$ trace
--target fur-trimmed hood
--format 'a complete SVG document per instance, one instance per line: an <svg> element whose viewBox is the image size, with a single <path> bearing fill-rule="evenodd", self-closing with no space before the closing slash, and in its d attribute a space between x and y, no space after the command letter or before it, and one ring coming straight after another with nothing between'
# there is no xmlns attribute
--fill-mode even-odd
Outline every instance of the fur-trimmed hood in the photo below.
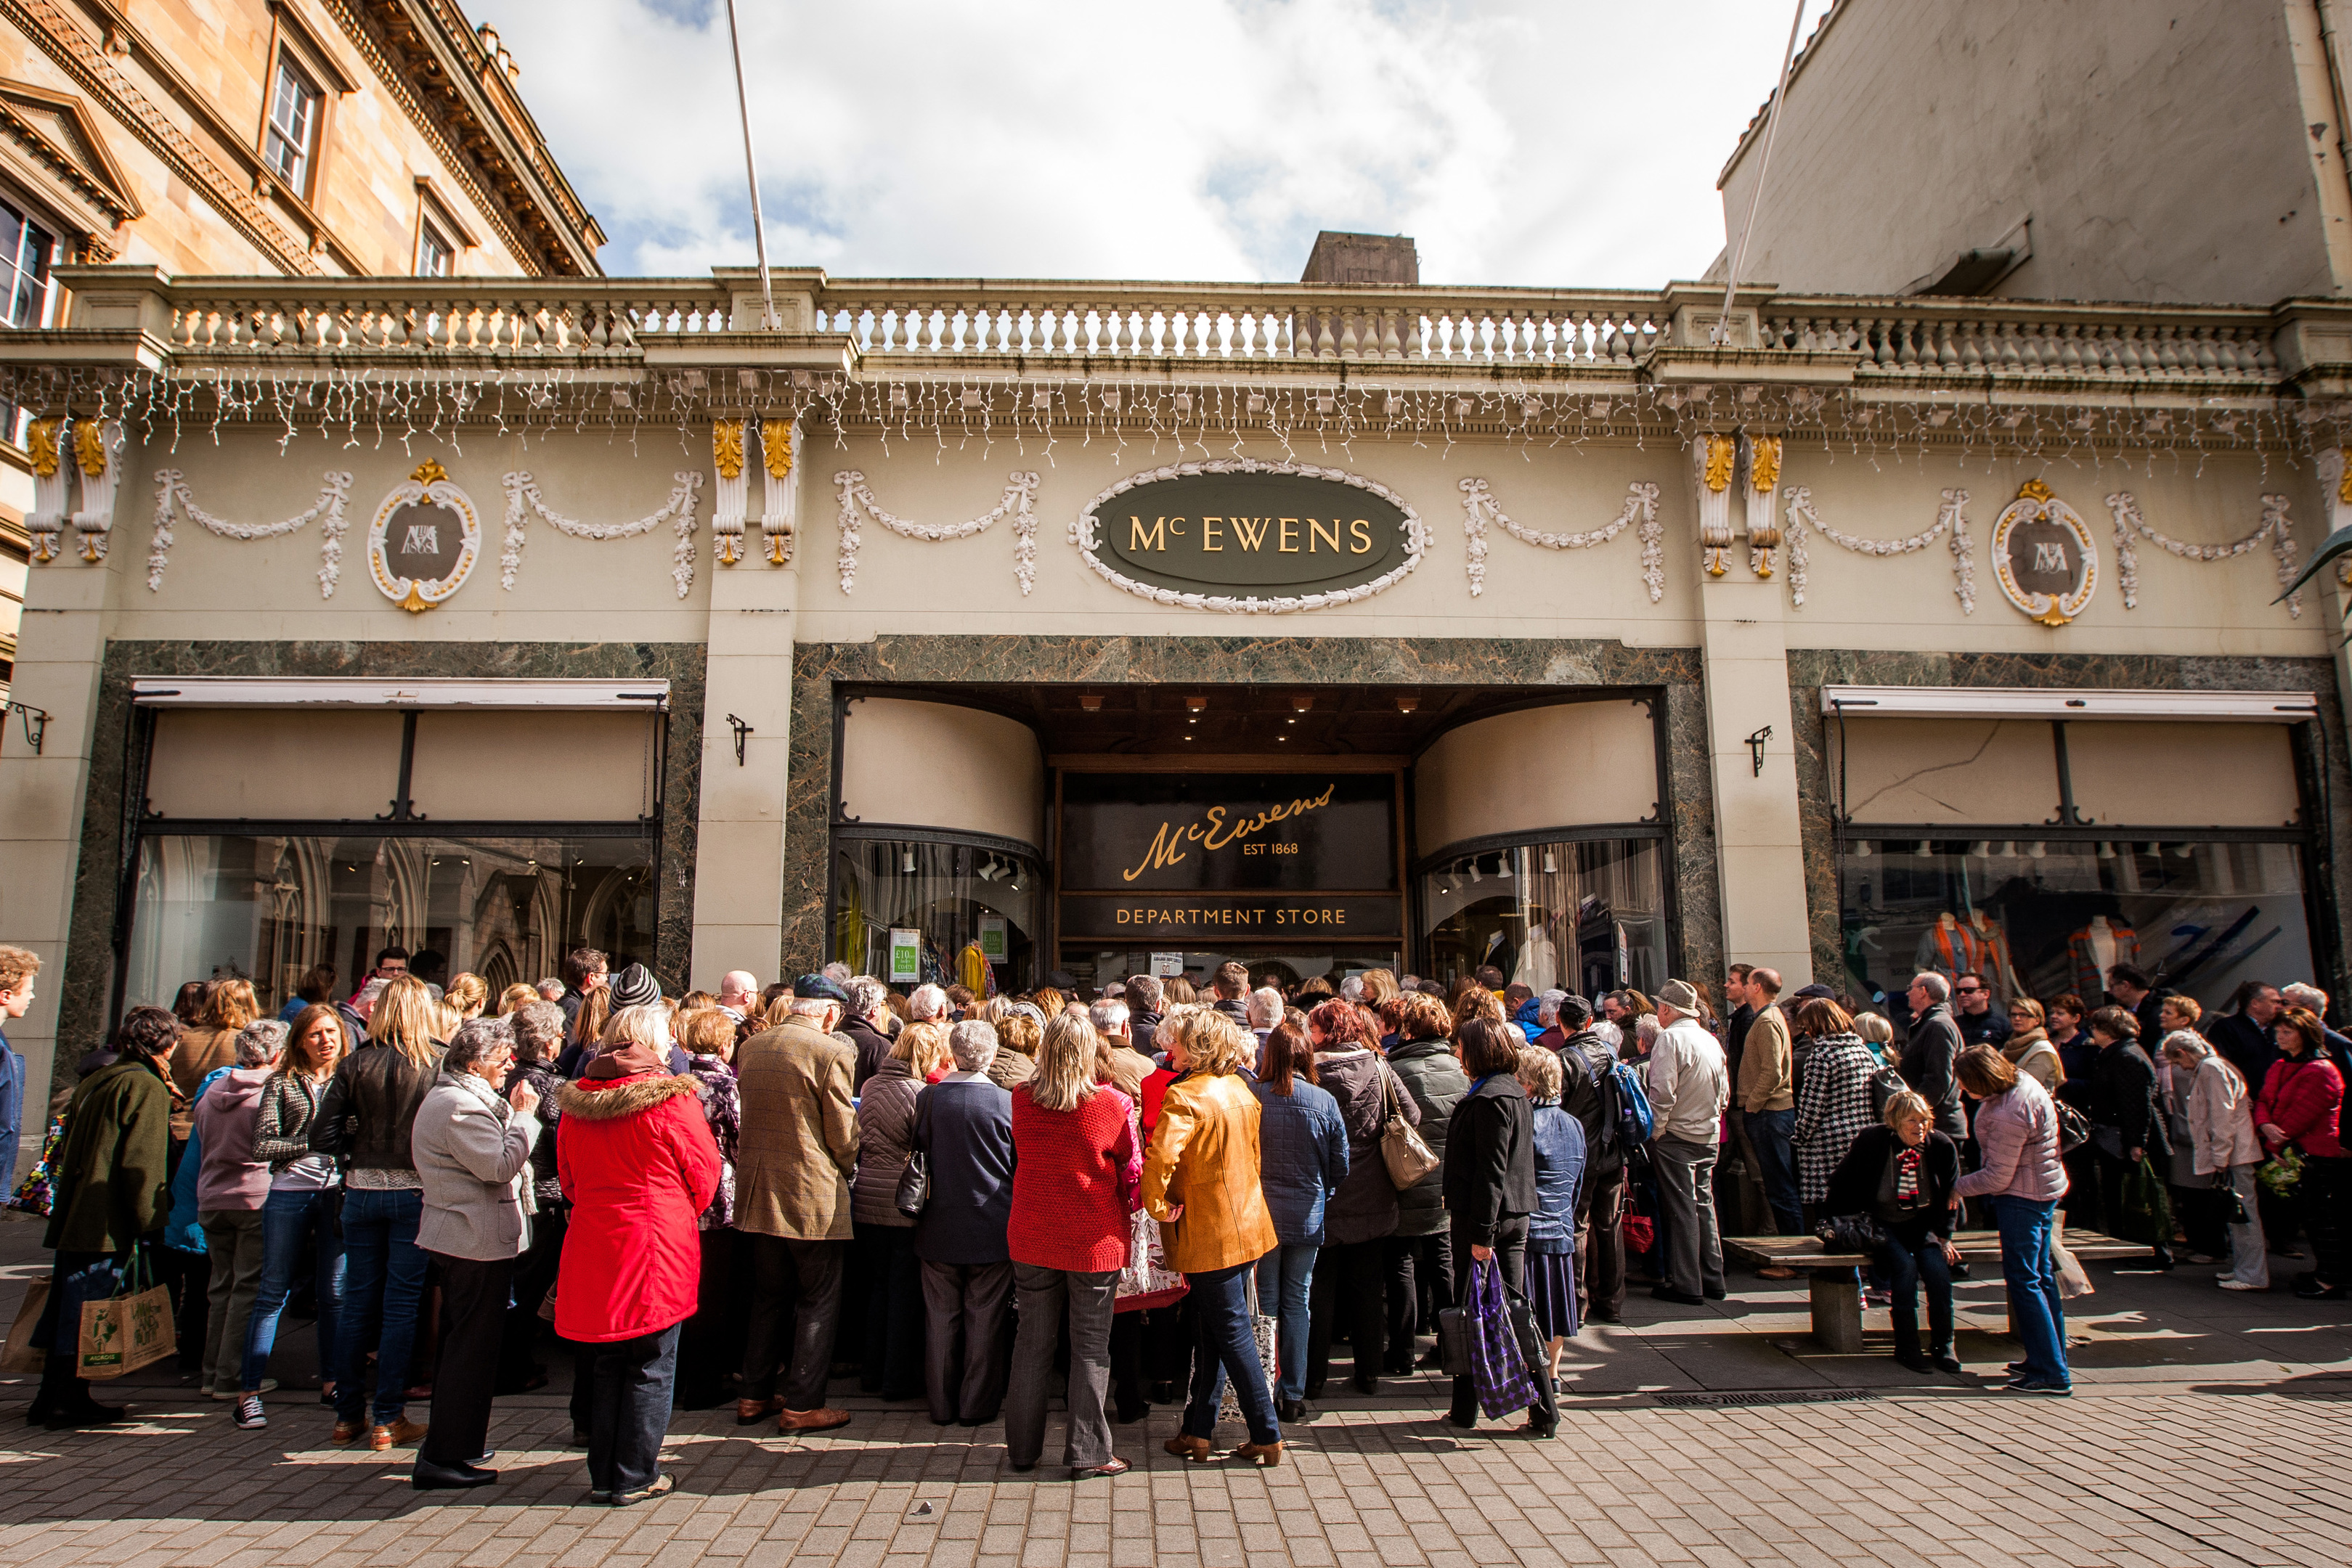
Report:
<svg viewBox="0 0 2352 1568"><path fill-rule="evenodd" d="M631 1078L596 1082L583 1081L564 1083L557 1092L558 1107L564 1117L577 1116L585 1121L608 1121L649 1111L675 1096L698 1094L700 1082L690 1075L663 1076L646 1074Z"/></svg>

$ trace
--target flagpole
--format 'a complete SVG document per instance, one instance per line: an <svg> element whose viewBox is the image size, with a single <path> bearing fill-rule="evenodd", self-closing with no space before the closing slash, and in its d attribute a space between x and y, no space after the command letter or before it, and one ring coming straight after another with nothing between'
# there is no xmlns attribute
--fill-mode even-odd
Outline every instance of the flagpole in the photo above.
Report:
<svg viewBox="0 0 2352 1568"><path fill-rule="evenodd" d="M1758 172L1747 214L1728 261L1726 294L1722 310L1711 335L1711 343L1719 346L1728 341L1735 295L1769 167L1779 120L1789 81L1808 0L1798 0L1779 82L1768 110L1760 148Z"/></svg>
<svg viewBox="0 0 2352 1568"><path fill-rule="evenodd" d="M726 0L730 42L743 135L747 172L763 305L763 323L769 330L776 329L780 325L773 298L747 92L740 50L735 0Z"/></svg>

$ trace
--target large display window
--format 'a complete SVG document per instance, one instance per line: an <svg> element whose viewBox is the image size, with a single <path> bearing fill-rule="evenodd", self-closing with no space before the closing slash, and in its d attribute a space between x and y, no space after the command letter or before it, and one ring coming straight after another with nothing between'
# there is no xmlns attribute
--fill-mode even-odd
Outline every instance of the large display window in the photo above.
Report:
<svg viewBox="0 0 2352 1568"><path fill-rule="evenodd" d="M961 835L862 837L836 836L834 873L834 958L904 990L917 983L965 984L977 994L1026 989L1036 983L1042 877L1037 855L1026 845ZM913 941L893 936L913 932Z"/></svg>
<svg viewBox="0 0 2352 1568"><path fill-rule="evenodd" d="M1537 991L1558 988L1591 998L1627 986L1653 995L1668 975L1668 925L1664 874L1664 847L1660 838L1533 839L1440 852L1419 878L1422 926L1429 975L1445 983L1489 966Z"/></svg>
<svg viewBox="0 0 2352 1568"><path fill-rule="evenodd" d="M345 991L372 968L376 950L394 944L410 949L415 971L436 984L460 971L482 975L493 997L507 984L556 976L564 952L583 945L607 952L614 968L655 959L655 842L648 833L607 837L574 831L441 836L322 831L240 834L148 834L142 838L135 873L125 1001L169 1005L184 982L244 977L271 1010L294 996L303 975L315 966L331 966Z"/></svg>

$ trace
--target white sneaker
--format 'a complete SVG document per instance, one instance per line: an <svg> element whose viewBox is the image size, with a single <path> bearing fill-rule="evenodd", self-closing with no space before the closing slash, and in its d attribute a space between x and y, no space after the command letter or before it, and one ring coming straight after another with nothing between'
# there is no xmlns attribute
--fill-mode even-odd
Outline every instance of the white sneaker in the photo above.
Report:
<svg viewBox="0 0 2352 1568"><path fill-rule="evenodd" d="M262 1399L257 1394L246 1394L238 1397L233 1419L236 1426L242 1430L266 1427L268 1424Z"/></svg>
<svg viewBox="0 0 2352 1568"><path fill-rule="evenodd" d="M2258 1284L2242 1281L2231 1277L2226 1277L2220 1280L2220 1287L2224 1290L2266 1291L2271 1288L2265 1284Z"/></svg>

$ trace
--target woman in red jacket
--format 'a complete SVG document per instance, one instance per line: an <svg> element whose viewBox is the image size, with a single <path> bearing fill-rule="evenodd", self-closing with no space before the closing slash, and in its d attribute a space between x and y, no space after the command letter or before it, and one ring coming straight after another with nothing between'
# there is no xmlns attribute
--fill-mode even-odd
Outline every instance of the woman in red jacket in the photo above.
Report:
<svg viewBox="0 0 2352 1568"><path fill-rule="evenodd" d="M608 1023L602 1050L579 1081L560 1090L562 1126L557 1151L559 1181L572 1207L558 1279L555 1330L562 1338L591 1345L579 1370L592 1380L588 1445L593 1501L626 1505L665 1494L675 1487L672 1476L656 1472L659 1450L671 1410L680 1324L697 1311L700 1246L697 1221L718 1190L721 1158L698 1100L698 1079L667 1073L667 1013L658 1005L625 1008Z"/></svg>
<svg viewBox="0 0 2352 1568"><path fill-rule="evenodd" d="M1109 1377L1109 1341L1118 1275L1127 1260L1132 1215L1139 1206L1141 1157L1131 1102L1115 1087L1095 1081L1097 1036L1085 1015L1064 1013L1048 1021L1034 1074L1012 1091L1015 1167L1007 1237L1019 1300L1019 1324L1006 1416L1008 1459L1017 1472L1034 1469L1042 1453L1052 1364L1066 1315L1070 1335L1065 1462L1076 1479L1122 1474L1130 1465L1114 1456L1105 1405Z"/></svg>
<svg viewBox="0 0 2352 1568"><path fill-rule="evenodd" d="M2289 1008L2280 1013L2274 1033L2282 1056L2269 1067L2253 1113L2257 1132L2271 1155L2291 1146L2301 1158L2303 1170L2297 1187L2299 1213L2312 1243L2315 1269L2297 1278L2293 1294L2308 1300L2342 1300L2352 1282L2352 1251L2346 1247L2346 1209L2352 1205L2352 1160L2341 1140L2340 1118L2346 1086L2341 1071L2327 1056L2325 1025L2307 1009Z"/></svg>

